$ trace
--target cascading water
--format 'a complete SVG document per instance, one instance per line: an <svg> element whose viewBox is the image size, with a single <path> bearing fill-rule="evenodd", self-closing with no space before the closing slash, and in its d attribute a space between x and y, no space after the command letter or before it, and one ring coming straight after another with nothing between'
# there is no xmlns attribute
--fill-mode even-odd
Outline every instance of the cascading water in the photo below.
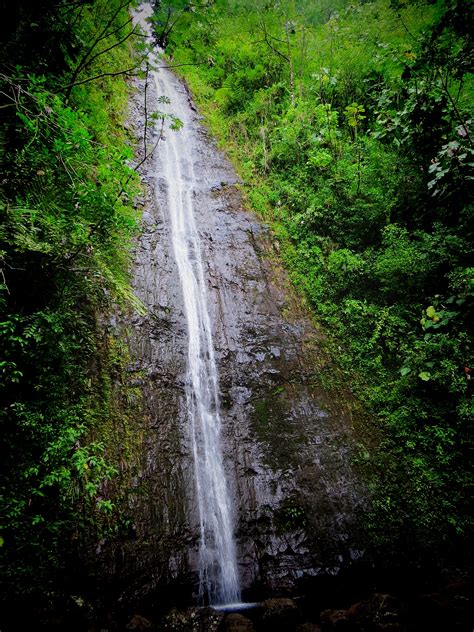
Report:
<svg viewBox="0 0 474 632"><path fill-rule="evenodd" d="M206 286L198 232L193 211L193 198L197 185L195 178L192 157L189 150L191 140L187 131L188 108L174 85L174 76L167 70L152 71L158 94L163 96L159 111L178 117L185 125L178 131L169 131L160 146L156 177L165 183L167 208L171 228L173 247L183 294L188 333L188 371L186 387L186 398L194 462L200 534L199 557L200 601L214 604L240 602L240 590L233 530L232 509L224 473L223 456L220 441L220 425L218 379L209 315L207 307ZM151 5L147 3L142 5L137 17L147 35L151 38L151 29L146 20L153 12ZM156 132L163 135L160 122ZM159 62L157 57L151 62Z"/></svg>

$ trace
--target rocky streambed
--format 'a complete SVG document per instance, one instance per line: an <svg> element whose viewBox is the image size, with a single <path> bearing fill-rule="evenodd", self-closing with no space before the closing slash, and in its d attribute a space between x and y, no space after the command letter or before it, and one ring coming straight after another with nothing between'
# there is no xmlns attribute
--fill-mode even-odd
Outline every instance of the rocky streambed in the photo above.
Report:
<svg viewBox="0 0 474 632"><path fill-rule="evenodd" d="M179 610L173 609L156 624L142 616L136 615L130 619L126 629L145 630L161 632L331 632L343 630L349 632L413 632L469 629L469 615L465 603L468 598L468 585L451 584L439 592L413 595L403 598L387 593L373 593L347 607L318 610L305 599L270 598L250 609L231 612L222 612L209 608ZM333 594L333 601L338 599Z"/></svg>

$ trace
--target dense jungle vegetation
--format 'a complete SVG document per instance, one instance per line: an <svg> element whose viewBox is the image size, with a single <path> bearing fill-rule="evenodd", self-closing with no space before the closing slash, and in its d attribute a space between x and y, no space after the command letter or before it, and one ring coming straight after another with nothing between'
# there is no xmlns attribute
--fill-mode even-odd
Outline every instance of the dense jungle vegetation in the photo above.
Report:
<svg viewBox="0 0 474 632"><path fill-rule="evenodd" d="M129 91L124 77L137 72L140 62L134 28L129 14L130 2L123 0L98 0L83 2L21 0L1 3L3 46L1 51L2 141L3 164L0 245L1 370L2 474L2 516L1 537L3 596L9 604L14 595L36 590L45 598L56 575L63 581L63 569L75 552L75 543L91 528L94 532L110 529L114 508L103 487L116 471L106 454L111 439L105 432L108 423L124 423L113 403L112 393L122 362L121 342L110 336L106 318L113 305L133 302L128 276L130 242L138 222L132 204L139 182L130 166L133 154L124 129Z"/></svg>
<svg viewBox="0 0 474 632"><path fill-rule="evenodd" d="M210 126L232 156L243 179L249 202L272 227L287 268L332 342L332 353L356 397L364 402L381 434L381 448L375 453L361 443L359 460L373 475L374 505L368 521L377 542L399 551L446 550L464 542L470 524L470 426L472 419L472 314L474 286L472 262L472 121L470 111L473 95L472 55L473 13L466 0L285 1L231 0L197 3L162 0L156 7L156 33L172 62L186 78Z"/></svg>

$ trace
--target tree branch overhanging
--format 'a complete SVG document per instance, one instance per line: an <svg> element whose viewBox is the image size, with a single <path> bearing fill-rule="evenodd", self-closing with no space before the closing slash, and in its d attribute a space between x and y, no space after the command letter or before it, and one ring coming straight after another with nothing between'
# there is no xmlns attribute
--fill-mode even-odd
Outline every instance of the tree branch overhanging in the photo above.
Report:
<svg viewBox="0 0 474 632"><path fill-rule="evenodd" d="M82 57L72 74L70 83L66 87L66 100L69 99L72 87L76 85L76 81L80 73L85 67L90 58L90 56L99 42L115 33L119 30L119 27L110 32L109 31L115 20L123 9L130 4L130 0L124 0L113 13L103 28L95 38ZM125 26L133 18L129 18L123 26Z"/></svg>
<svg viewBox="0 0 474 632"><path fill-rule="evenodd" d="M80 72L89 66L100 56L108 52L114 48L120 45L129 39L132 35L136 34L136 27L134 27L127 35L107 48L102 50L89 59L82 67Z"/></svg>
<svg viewBox="0 0 474 632"><path fill-rule="evenodd" d="M142 72L140 68L140 63L130 68L123 70L112 72L105 72L73 83L68 84L65 88L70 90L74 87L102 78L108 76L117 76L121 75L132 76L138 76Z"/></svg>

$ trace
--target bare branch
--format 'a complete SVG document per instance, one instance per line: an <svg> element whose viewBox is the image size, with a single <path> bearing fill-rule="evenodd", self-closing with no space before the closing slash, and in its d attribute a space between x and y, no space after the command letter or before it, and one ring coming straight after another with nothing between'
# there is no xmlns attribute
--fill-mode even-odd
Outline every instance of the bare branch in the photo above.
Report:
<svg viewBox="0 0 474 632"><path fill-rule="evenodd" d="M163 28L159 37L158 36L158 41L161 46L164 46L166 38L166 36L170 33L167 31L171 16L171 6L169 6L167 12L167 16L166 23Z"/></svg>
<svg viewBox="0 0 474 632"><path fill-rule="evenodd" d="M144 92L144 131L143 138L144 148L145 160L147 156L146 140L148 124L147 96L148 83L149 75L149 63L147 59L146 66L146 72Z"/></svg>
<svg viewBox="0 0 474 632"><path fill-rule="evenodd" d="M75 1L67 3L61 3L55 6L54 8L59 9L70 7L80 6L84 4L83 0L75 0Z"/></svg>
<svg viewBox="0 0 474 632"><path fill-rule="evenodd" d="M77 78L84 67L93 51L99 42L110 35L109 29L122 10L129 4L129 0L124 0L119 6L109 19L104 27L87 50L73 72L71 77L71 81L66 88L66 100L69 98L72 87L75 83Z"/></svg>
<svg viewBox="0 0 474 632"><path fill-rule="evenodd" d="M164 47L166 43L166 41L172 30L179 20L180 19L183 12L181 12L171 24L167 30L162 31L159 38L159 44Z"/></svg>
<svg viewBox="0 0 474 632"><path fill-rule="evenodd" d="M114 35L126 26L132 22L134 18L132 16L125 22L109 33L105 34L99 41L101 41L106 38Z"/></svg>
<svg viewBox="0 0 474 632"><path fill-rule="evenodd" d="M140 69L141 60L139 64L127 69L114 72L107 72L96 75L77 82L68 84L66 87L69 91L74 87L108 76L117 76L122 75L133 76L137 76L141 72ZM131 72L136 71L138 72Z"/></svg>
<svg viewBox="0 0 474 632"><path fill-rule="evenodd" d="M80 72L92 64L95 59L104 54L123 43L131 36L136 32L134 27L127 35L120 40L115 43L107 48L97 53L92 57L85 63L83 65Z"/></svg>
<svg viewBox="0 0 474 632"><path fill-rule="evenodd" d="M279 50L275 47L272 44L269 39L269 35L267 31L265 23L262 18L261 23L262 27L264 36L264 40L265 42L274 53L282 58L288 63L290 63L290 59ZM273 38L276 39L278 38Z"/></svg>
<svg viewBox="0 0 474 632"><path fill-rule="evenodd" d="M288 22L285 24L286 41L277 38L268 33L264 20L261 18L261 25L263 30L264 40L268 46L275 54L283 59L288 63L290 79L290 95L292 104L294 107L295 101L294 82L293 65L289 33ZM271 43L270 39L285 43L287 47L287 56L283 53Z"/></svg>
<svg viewBox="0 0 474 632"><path fill-rule="evenodd" d="M81 19L85 4L81 4L80 9L77 13L72 21L69 25L69 29L73 30L72 29L79 20Z"/></svg>
<svg viewBox="0 0 474 632"><path fill-rule="evenodd" d="M160 66L156 66L157 69L167 69L180 67L185 66L193 66L209 64L207 60L204 61L191 63L189 63L173 64Z"/></svg>
<svg viewBox="0 0 474 632"><path fill-rule="evenodd" d="M444 92L452 106L455 115L458 121L464 129L467 138L471 147L473 146L473 142L471 137L469 133L469 128L464 118L460 112L455 101L451 95L449 89L448 82L448 78L443 76L441 70L437 67L436 71L439 75L442 87Z"/></svg>
<svg viewBox="0 0 474 632"><path fill-rule="evenodd" d="M57 8L60 13L63 9L62 17L67 16L72 13L78 8L81 10L78 13L80 16L85 5L83 2L79 1L78 2L74 2L67 4L56 5L56 10ZM77 18L73 20L73 24L76 22Z"/></svg>

